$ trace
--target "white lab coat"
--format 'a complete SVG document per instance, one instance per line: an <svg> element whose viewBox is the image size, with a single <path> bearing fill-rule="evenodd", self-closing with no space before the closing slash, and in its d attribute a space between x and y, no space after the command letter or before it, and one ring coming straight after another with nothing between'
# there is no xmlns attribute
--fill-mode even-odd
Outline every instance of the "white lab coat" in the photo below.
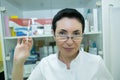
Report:
<svg viewBox="0 0 120 80"><path fill-rule="evenodd" d="M58 53L50 55L50 56L43 58L40 62L35 68L32 72L28 79L29 80L113 80L112 76L111 75L108 71L101 57L99 56L84 52L80 51L77 57L72 61L70 65L70 69L67 69L65 64L58 59Z"/></svg>

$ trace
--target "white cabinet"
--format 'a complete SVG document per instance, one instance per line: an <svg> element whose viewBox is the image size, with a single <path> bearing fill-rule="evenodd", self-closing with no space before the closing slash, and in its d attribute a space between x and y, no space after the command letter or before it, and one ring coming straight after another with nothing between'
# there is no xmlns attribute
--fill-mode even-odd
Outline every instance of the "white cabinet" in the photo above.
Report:
<svg viewBox="0 0 120 80"><path fill-rule="evenodd" d="M112 7L110 11L110 16L111 30L110 28L111 32L111 66L112 64L111 69L115 80L119 80L120 78L119 73L120 75L120 72L117 71L120 69L119 56L120 58L119 49L119 45L117 44L120 44L119 40L120 42L120 37L118 37L118 35L120 32L119 31L120 29L119 24L120 26L119 20L120 16L118 16L120 13L120 7L115 7L117 8L113 7Z"/></svg>
<svg viewBox="0 0 120 80"><path fill-rule="evenodd" d="M69 7L75 8L79 10L84 16L84 17L86 16L86 12L88 9L89 8L97 8L98 12L98 31L96 31L88 32L84 33L84 38L82 44L84 44L84 48L87 50L88 49L90 45L89 43L90 41L94 42L95 41L97 47L97 51L103 51L102 35L101 14L101 7L99 6L96 7L96 4L97 0L90 0L92 1L84 0L79 1L77 0L69 0L71 1L66 0L62 0L57 2L56 0L52 1L54 0L48 1L44 1L40 2L41 1L37 0L33 2L30 2L33 0L31 0L28 2L25 1L27 0L4 0L6 1L1 0L2 4L3 5L0 5L8 9L6 10L8 11L4 12L5 13L1 12L5 15L2 15L4 17L6 15L9 16L14 15L18 15L19 17L26 18L53 18L53 17L56 13L56 12L62 8ZM13 55L15 44L16 46L17 38L21 38L16 36L15 37L7 36L5 36L5 27L6 26L2 25L1 30L2 30L2 34L3 50L4 67L5 75L6 80L9 80L11 78L12 62ZM43 35L35 36L31 36L35 41L38 40L44 39L44 40L49 42L54 40L52 39L53 35L51 34L49 35ZM27 69L31 69L32 70L35 65L34 63L33 65L29 65L25 66L25 70L24 77L28 77L30 72L28 71L31 71ZM49 37L50 40L46 39ZM47 44L44 45L48 45L48 42ZM3 21L4 21L4 19L2 19ZM15 11L16 9L16 13ZM39 2L39 5L38 3Z"/></svg>

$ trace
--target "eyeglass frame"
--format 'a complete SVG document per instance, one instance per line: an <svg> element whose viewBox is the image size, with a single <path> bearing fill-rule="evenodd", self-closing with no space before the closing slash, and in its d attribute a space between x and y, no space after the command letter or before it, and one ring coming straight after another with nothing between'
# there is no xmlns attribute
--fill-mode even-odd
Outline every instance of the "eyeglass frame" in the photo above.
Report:
<svg viewBox="0 0 120 80"><path fill-rule="evenodd" d="M58 40L61 41L66 41L70 38L72 39L70 40L77 41L81 41L79 40L75 40L74 37L78 38L79 37L74 35L71 36L67 35L62 36L58 34L54 37L58 37L66 39L64 40ZM79 36L81 38L85 37L84 36L84 34L80 35Z"/></svg>

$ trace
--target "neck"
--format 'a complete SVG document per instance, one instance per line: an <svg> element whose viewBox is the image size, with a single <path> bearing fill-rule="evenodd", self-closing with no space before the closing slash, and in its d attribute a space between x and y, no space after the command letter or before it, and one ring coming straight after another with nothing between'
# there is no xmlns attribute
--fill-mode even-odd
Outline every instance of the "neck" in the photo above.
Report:
<svg viewBox="0 0 120 80"><path fill-rule="evenodd" d="M60 51L58 57L63 63L65 63L67 67L67 69L70 69L70 64L73 59L75 59L79 52L76 53L76 54L69 56L65 56L64 53L60 53Z"/></svg>

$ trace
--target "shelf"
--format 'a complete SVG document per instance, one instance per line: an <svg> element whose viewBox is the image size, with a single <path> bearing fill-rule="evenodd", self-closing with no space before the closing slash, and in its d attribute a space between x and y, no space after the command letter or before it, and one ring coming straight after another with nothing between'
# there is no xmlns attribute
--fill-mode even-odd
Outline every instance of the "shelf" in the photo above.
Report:
<svg viewBox="0 0 120 80"><path fill-rule="evenodd" d="M33 38L46 37L52 37L54 35L50 34L46 34L42 35L32 36L28 36ZM19 39L17 38L28 37L26 36L16 36L14 37L4 37L4 39Z"/></svg>
<svg viewBox="0 0 120 80"><path fill-rule="evenodd" d="M31 36L29 37L35 38L45 37L43 38L47 37L53 37L53 35L51 34L45 34L43 35ZM16 39L24 37L27 37L25 36L16 36L14 37L4 37L4 39ZM101 34L101 31L97 32L89 32L83 34L85 35L92 35L97 34Z"/></svg>
<svg viewBox="0 0 120 80"><path fill-rule="evenodd" d="M86 35L90 35L97 34L101 34L103 32L99 31L96 31L98 32L87 32L83 34Z"/></svg>

